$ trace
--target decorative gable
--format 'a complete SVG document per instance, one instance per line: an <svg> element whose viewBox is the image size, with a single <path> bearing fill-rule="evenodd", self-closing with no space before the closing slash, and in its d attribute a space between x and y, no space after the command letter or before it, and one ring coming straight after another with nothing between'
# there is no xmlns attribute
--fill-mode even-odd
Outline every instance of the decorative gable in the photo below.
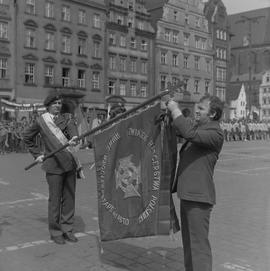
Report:
<svg viewBox="0 0 270 271"><path fill-rule="evenodd" d="M92 36L92 38L93 40L102 41L102 37L100 35L96 34Z"/></svg>
<svg viewBox="0 0 270 271"><path fill-rule="evenodd" d="M56 27L54 25L50 24L46 24L44 27L44 29L51 31L57 31Z"/></svg>
<svg viewBox="0 0 270 271"><path fill-rule="evenodd" d="M72 65L72 61L69 59L65 58L61 60L61 64L66 65Z"/></svg>
<svg viewBox="0 0 270 271"><path fill-rule="evenodd" d="M57 59L56 61L54 58L50 56L42 59L44 62L53 63L57 63Z"/></svg>
<svg viewBox="0 0 270 271"><path fill-rule="evenodd" d="M60 31L65 34L67 34L71 35L72 33L71 29L67 27L63 27Z"/></svg>
<svg viewBox="0 0 270 271"><path fill-rule="evenodd" d="M80 31L76 34L81 37L86 37L84 38L88 37L87 33L84 31Z"/></svg>
<svg viewBox="0 0 270 271"><path fill-rule="evenodd" d="M23 58L23 59L28 60L34 61L38 61L38 57L34 56L36 55L30 54L26 54L28 55L24 55Z"/></svg>
<svg viewBox="0 0 270 271"><path fill-rule="evenodd" d="M91 69L96 70L102 70L103 69L101 65L97 63L92 65L91 64Z"/></svg>
<svg viewBox="0 0 270 271"><path fill-rule="evenodd" d="M89 65L82 61L77 63L76 62L76 66L84 68L89 68Z"/></svg>
<svg viewBox="0 0 270 271"><path fill-rule="evenodd" d="M25 25L29 27L38 28L38 26L36 22L30 19L26 21L25 20L24 25Z"/></svg>

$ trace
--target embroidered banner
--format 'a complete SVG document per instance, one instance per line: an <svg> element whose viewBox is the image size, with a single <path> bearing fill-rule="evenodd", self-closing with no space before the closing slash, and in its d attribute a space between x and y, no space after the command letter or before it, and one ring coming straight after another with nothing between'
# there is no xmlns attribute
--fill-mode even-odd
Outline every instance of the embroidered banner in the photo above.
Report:
<svg viewBox="0 0 270 271"><path fill-rule="evenodd" d="M160 104L157 104L117 123L98 134L94 138L94 144L96 168L98 196L98 204L100 235L102 241L133 237L148 236L160 234L168 234L170 229L170 206L171 202L170 185L170 178L162 178L161 122L157 120L160 114Z"/></svg>

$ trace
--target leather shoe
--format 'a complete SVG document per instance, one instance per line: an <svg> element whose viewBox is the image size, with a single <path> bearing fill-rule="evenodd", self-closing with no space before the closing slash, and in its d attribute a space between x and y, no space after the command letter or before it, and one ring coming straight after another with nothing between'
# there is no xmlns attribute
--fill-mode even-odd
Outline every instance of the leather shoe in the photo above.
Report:
<svg viewBox="0 0 270 271"><path fill-rule="evenodd" d="M63 235L64 239L70 242L77 242L78 240L73 233L64 233Z"/></svg>
<svg viewBox="0 0 270 271"><path fill-rule="evenodd" d="M62 245L66 243L63 237L64 236L59 235L61 236L51 236L51 240L55 242L57 244Z"/></svg>

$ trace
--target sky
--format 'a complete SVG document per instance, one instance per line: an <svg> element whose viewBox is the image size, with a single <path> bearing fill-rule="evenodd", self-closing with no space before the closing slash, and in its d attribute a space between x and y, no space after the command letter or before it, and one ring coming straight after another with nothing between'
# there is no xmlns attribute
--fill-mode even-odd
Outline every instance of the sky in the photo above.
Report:
<svg viewBox="0 0 270 271"><path fill-rule="evenodd" d="M270 7L270 0L222 0L226 8L227 12L227 14L231 14L238 13L250 10L263 8L268 7Z"/></svg>

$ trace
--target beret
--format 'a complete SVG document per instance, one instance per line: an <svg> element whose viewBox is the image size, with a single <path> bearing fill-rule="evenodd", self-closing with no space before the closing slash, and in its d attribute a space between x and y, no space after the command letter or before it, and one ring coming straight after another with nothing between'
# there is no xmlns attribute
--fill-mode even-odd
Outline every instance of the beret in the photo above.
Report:
<svg viewBox="0 0 270 271"><path fill-rule="evenodd" d="M44 106L47 107L53 102L56 100L62 99L61 95L58 94L60 93L51 93L45 98L44 102Z"/></svg>

